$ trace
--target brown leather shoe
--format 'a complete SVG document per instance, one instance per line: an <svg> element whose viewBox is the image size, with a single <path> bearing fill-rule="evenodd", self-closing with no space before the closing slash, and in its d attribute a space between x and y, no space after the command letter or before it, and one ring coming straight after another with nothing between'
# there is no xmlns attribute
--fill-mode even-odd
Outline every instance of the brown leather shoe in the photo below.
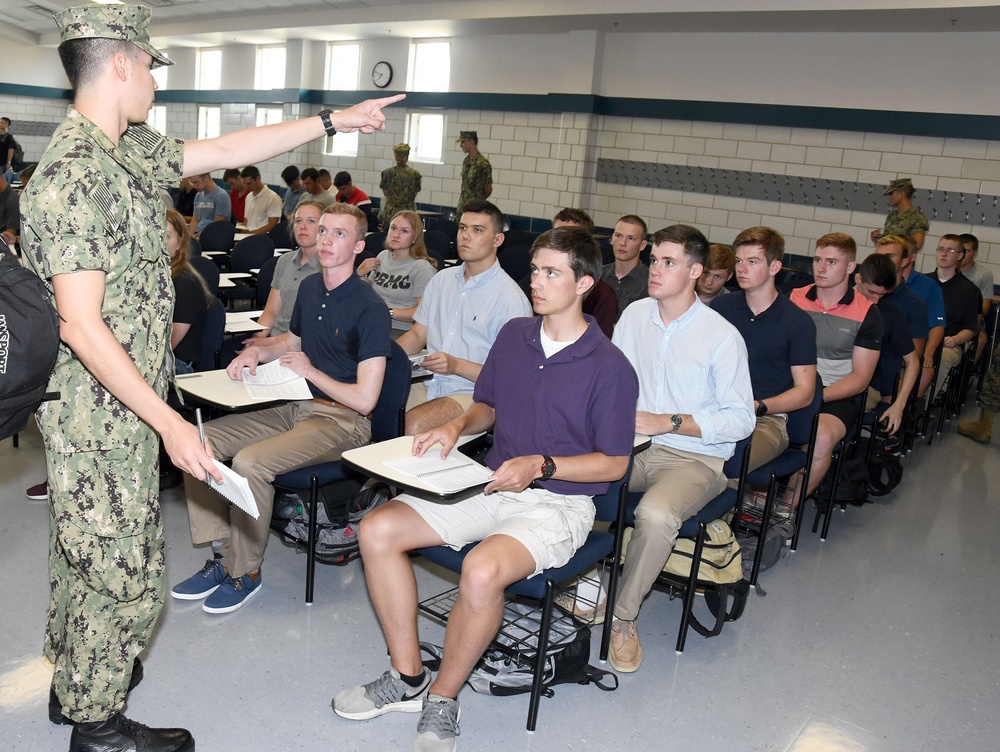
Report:
<svg viewBox="0 0 1000 752"><path fill-rule="evenodd" d="M612 622L612 632L609 659L612 666L615 670L624 673L635 672L641 665L643 653L637 632L635 621L626 621L615 618Z"/></svg>

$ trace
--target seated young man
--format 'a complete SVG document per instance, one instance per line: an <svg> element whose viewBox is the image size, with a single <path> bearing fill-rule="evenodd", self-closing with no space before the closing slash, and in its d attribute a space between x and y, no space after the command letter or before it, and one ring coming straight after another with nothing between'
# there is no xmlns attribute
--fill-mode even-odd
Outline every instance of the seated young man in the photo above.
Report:
<svg viewBox="0 0 1000 752"><path fill-rule="evenodd" d="M877 308L851 288L850 281L856 266L856 244L852 237L843 233L832 233L817 239L813 265L815 283L792 291L790 300L810 315L816 327L817 337L817 369L825 387L809 484L804 496L798 495L787 501L794 505L813 492L823 479L831 464L833 449L844 436L857 417L857 406L853 398L867 388L872 378L880 354L883 331L883 322Z"/></svg>
<svg viewBox="0 0 1000 752"><path fill-rule="evenodd" d="M637 389L637 376L623 355L582 311L582 298L600 276L600 255L596 242L581 228L559 228L540 235L533 246L531 295L538 317L514 319L502 329L476 381L474 404L461 417L414 439L413 453L449 452L460 436L494 428L495 443L485 461L495 474L483 493L453 504L442 504L405 495L373 511L361 522L360 541L369 591L389 647L390 668L375 681L340 692L333 700L333 710L342 717L363 721L393 711L422 712L415 750L455 750L459 716L457 693L501 624L505 588L513 582L566 563L590 532L595 515L592 498L626 473L632 448ZM427 546L448 545L457 548L481 540L464 561L459 594L447 625L442 663L436 678L422 667L416 623L417 591L408 551Z"/></svg>
<svg viewBox="0 0 1000 752"><path fill-rule="evenodd" d="M203 569L172 588L172 596L186 601L207 598L202 608L211 614L235 611L262 589L261 568L272 513L274 477L288 470L338 459L343 451L368 443L371 433L369 415L377 403L391 346L389 312L377 294L354 273L354 257L363 250L367 220L359 209L347 204L333 204L322 213L318 235L320 273L304 279L299 288L288 333L262 346L248 346L226 369L233 380L241 379L244 367L254 373L258 364L280 360L281 364L308 380L314 400L295 401L267 409L225 416L205 425L205 435L219 459L232 459L233 469L247 479L261 515L255 520L196 478L184 476L193 544L211 543L214 554Z"/></svg>
<svg viewBox="0 0 1000 752"><path fill-rule="evenodd" d="M788 446L787 415L812 403L816 386L816 349L815 326L809 316L777 291L775 279L782 266L784 239L781 234L769 227L752 227L741 232L734 241L736 275L741 292L716 298L711 307L738 329L747 347L756 418L751 447L750 470L755 469L778 457Z"/></svg>
<svg viewBox="0 0 1000 752"><path fill-rule="evenodd" d="M712 244L709 248L708 262L704 271L696 285L696 292L702 303L708 305L720 297L730 292L725 286L732 277L736 267L736 256L733 248L722 244Z"/></svg>
<svg viewBox="0 0 1000 752"><path fill-rule="evenodd" d="M966 344L977 337L982 306L982 296L977 286L965 278L959 268L966 252L958 234L945 234L940 238L937 248L937 268L925 275L940 287L944 301L946 320L937 380L935 397L941 394L947 381L946 375L959 364Z"/></svg>
<svg viewBox="0 0 1000 752"><path fill-rule="evenodd" d="M676 224L654 233L649 269L648 298L631 303L619 319L613 339L635 368L641 384L635 430L652 437L652 445L636 457L629 487L644 492L635 513L635 530L628 548L612 625L610 662L617 671L634 672L639 668L643 655L635 621L642 603L668 559L681 525L725 489L724 461L733 455L736 443L754 430L753 396L746 347L738 330L696 298L695 286L708 256L708 242L695 227Z"/></svg>
<svg viewBox="0 0 1000 752"><path fill-rule="evenodd" d="M610 339L612 335L618 312L618 302L617 297L609 285L602 280L598 280L585 299L583 307L583 312L594 317L601 329ZM553 219L553 228L572 226L583 227L588 233L593 234L595 225L593 220L588 213L581 209L566 207L559 211ZM519 283L524 289L524 280Z"/></svg>
<svg viewBox="0 0 1000 752"><path fill-rule="evenodd" d="M531 315L531 307L518 285L503 271L497 260L497 250L503 242L503 215L495 205L484 200L467 202L459 221L457 248L462 264L440 271L429 282L415 314L413 326L397 340L407 354L414 355L426 347L429 353L419 364L435 374L430 381L413 383L407 403L406 434L412 435L429 430L458 417L472 404L474 386L487 355L501 328L512 318Z"/></svg>

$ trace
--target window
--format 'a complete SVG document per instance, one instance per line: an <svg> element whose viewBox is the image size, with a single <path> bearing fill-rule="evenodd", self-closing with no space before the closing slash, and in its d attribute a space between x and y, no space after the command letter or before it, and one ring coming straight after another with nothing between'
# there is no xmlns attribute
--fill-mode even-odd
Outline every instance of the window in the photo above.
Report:
<svg viewBox="0 0 1000 752"><path fill-rule="evenodd" d="M280 89L285 87L286 50L284 46L259 46L257 50L255 81L255 89L262 90Z"/></svg>
<svg viewBox="0 0 1000 752"><path fill-rule="evenodd" d="M423 113L415 112L409 114L407 125L407 140L411 147L414 161L437 163L443 163L443 147L445 128L445 115L436 113Z"/></svg>
<svg viewBox="0 0 1000 752"><path fill-rule="evenodd" d="M355 131L350 133L338 133L332 137L328 136L324 137L323 152L324 155L356 157L358 153L359 137L359 132Z"/></svg>
<svg viewBox="0 0 1000 752"><path fill-rule="evenodd" d="M162 67L152 69L151 73L153 78L156 83L159 90L163 90L167 89L169 66L160 66Z"/></svg>
<svg viewBox="0 0 1000 752"><path fill-rule="evenodd" d="M150 108L147 120L147 124L162 134L166 135L166 106L162 105L155 105Z"/></svg>
<svg viewBox="0 0 1000 752"><path fill-rule="evenodd" d="M222 49L215 48L213 49L199 49L196 60L196 78L199 90L218 90L221 86Z"/></svg>
<svg viewBox="0 0 1000 752"><path fill-rule="evenodd" d="M221 110L220 106L198 106L198 139L214 138L220 136Z"/></svg>
<svg viewBox="0 0 1000 752"><path fill-rule="evenodd" d="M449 90L450 78L450 44L446 42L419 42L411 45L408 81L408 90L413 91L436 91L445 92Z"/></svg>
<svg viewBox="0 0 1000 752"><path fill-rule="evenodd" d="M283 107L257 106L256 111L256 126L270 125L283 122Z"/></svg>
<svg viewBox="0 0 1000 752"><path fill-rule="evenodd" d="M359 85L360 65L360 44L347 44L329 43L327 50L327 63L325 85L326 90L357 90Z"/></svg>

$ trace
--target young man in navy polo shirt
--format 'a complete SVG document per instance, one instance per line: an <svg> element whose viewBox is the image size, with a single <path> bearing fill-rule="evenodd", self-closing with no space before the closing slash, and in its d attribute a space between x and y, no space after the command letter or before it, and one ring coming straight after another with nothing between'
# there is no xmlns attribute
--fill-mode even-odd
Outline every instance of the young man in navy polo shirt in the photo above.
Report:
<svg viewBox="0 0 1000 752"><path fill-rule="evenodd" d="M787 414L810 404L815 393L816 353L815 326L809 316L779 293L775 285L775 277L781 269L785 238L770 227L753 227L740 232L732 245L736 256L736 272L740 293L716 298L710 306L737 328L746 343L757 418L751 446L750 470L756 469L780 455L788 447Z"/></svg>
<svg viewBox="0 0 1000 752"><path fill-rule="evenodd" d="M629 362L582 310L583 297L601 275L600 251L588 232L576 227L550 230L535 241L532 259L532 302L538 317L513 319L503 327L477 378L473 404L461 417L414 438L413 453L450 452L459 436L494 428L494 445L486 459L494 477L482 493L454 504L443 504L404 495L369 514L361 524L360 539L369 591L388 644L391 666L380 678L337 694L332 703L337 715L360 721L394 711L421 713L415 750L455 750L459 716L457 693L501 624L504 588L516 581L565 564L590 533L594 518L592 498L625 474L632 449L639 381ZM464 562L459 595L448 622L440 671L434 678L421 664L416 622L417 592L408 552L425 546L448 545L457 548L481 540Z"/></svg>

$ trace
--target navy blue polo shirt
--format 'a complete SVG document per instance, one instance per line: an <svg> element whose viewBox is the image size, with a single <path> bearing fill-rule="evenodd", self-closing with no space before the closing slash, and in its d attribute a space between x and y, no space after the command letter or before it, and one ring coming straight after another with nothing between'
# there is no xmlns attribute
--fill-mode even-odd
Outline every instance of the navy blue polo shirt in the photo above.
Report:
<svg viewBox="0 0 1000 752"><path fill-rule="evenodd" d="M817 365L817 342L816 327L810 316L780 293L768 308L756 316L747 304L744 290L733 294L721 296L712 301L711 307L737 328L746 343L754 400L763 400L785 392L794 386L790 366Z"/></svg>
<svg viewBox="0 0 1000 752"><path fill-rule="evenodd" d="M290 323L290 331L302 340L302 350L315 367L338 382L352 384L357 383L357 366L359 362L375 357L389 357L391 352L391 319L386 305L370 286L355 274L332 290L327 290L321 273L305 278L300 285ZM310 390L316 398L329 400L334 399L309 383Z"/></svg>
<svg viewBox="0 0 1000 752"><path fill-rule="evenodd" d="M903 314L895 305L883 298L877 306L883 318L884 330L880 355L870 385L884 397L893 394L895 382L903 363L903 357L914 351L913 341Z"/></svg>
<svg viewBox="0 0 1000 752"><path fill-rule="evenodd" d="M890 293L883 297L878 310L883 311L882 303L888 303L897 309L903 316L911 339L927 339L929 332L928 306L916 291L902 282Z"/></svg>

